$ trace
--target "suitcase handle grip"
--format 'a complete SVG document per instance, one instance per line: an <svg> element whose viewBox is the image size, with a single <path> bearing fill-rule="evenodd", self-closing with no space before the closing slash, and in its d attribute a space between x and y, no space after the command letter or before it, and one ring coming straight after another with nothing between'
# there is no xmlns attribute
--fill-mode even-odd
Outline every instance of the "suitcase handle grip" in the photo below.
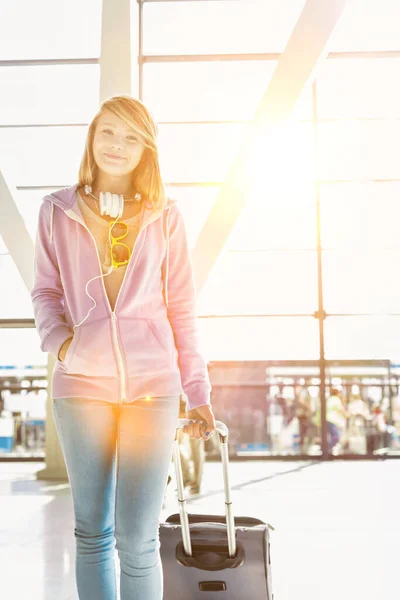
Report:
<svg viewBox="0 0 400 600"><path fill-rule="evenodd" d="M185 552L181 541L176 548L176 558L178 563L183 566L190 567L206 571L217 571L240 567L244 564L245 558L245 554L243 546L239 543L237 548L237 552L234 557L230 557L218 546L208 545L202 546L198 544L194 546L194 555L188 556Z"/></svg>
<svg viewBox="0 0 400 600"><path fill-rule="evenodd" d="M228 428L222 421L216 421L216 430L219 434L220 447L223 473L225 500L225 508L229 555L230 559L236 556L236 542L234 516L233 516L228 466L229 462L228 449ZM179 443L177 435L177 431L189 423L189 419L178 419L174 444L173 448L175 469L177 483L180 519L184 549L187 556L192 556L192 551L190 535L188 515L186 509L186 501L184 497L184 491L182 471L180 456Z"/></svg>

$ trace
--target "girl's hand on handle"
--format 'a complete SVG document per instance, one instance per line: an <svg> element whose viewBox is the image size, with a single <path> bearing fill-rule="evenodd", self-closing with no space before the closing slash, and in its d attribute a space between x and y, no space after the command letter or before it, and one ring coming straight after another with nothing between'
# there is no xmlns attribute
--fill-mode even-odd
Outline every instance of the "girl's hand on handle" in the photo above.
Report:
<svg viewBox="0 0 400 600"><path fill-rule="evenodd" d="M187 412L186 418L191 419L191 423L183 428L182 431L191 437L198 439L202 439L206 440L210 439L211 434L215 431L215 420L211 405L209 404L205 404Z"/></svg>

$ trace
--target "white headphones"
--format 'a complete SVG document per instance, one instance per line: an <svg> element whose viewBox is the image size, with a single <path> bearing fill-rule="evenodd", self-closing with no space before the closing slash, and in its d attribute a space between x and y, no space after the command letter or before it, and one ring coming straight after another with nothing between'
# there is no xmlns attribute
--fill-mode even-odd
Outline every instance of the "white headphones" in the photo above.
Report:
<svg viewBox="0 0 400 600"><path fill-rule="evenodd" d="M124 208L124 196L107 192L100 192L100 197L98 198L92 194L92 187L89 185L85 185L84 190L86 195L90 195L94 198L99 201L100 211L101 215L107 215L113 217L121 218L123 214ZM140 202L142 198L140 193L136 193L133 201ZM127 200L128 202L133 200Z"/></svg>
<svg viewBox="0 0 400 600"><path fill-rule="evenodd" d="M99 201L101 215L105 214L110 216L119 218L122 217L124 208L124 195L113 194L109 192L100 192L100 198L98 198L92 194L92 187L89 185L85 185L84 190L86 195L90 195L94 198ZM85 290L86 293L94 303L83 320L78 324L73 326L74 330L85 322L89 315L96 305L96 301L89 293L87 288L90 282L98 278L109 275L113 270L113 266L112 264L110 270L104 275L95 276L86 283ZM134 199L130 200L127 200L127 202L133 201L140 202L142 198L140 193L136 193Z"/></svg>

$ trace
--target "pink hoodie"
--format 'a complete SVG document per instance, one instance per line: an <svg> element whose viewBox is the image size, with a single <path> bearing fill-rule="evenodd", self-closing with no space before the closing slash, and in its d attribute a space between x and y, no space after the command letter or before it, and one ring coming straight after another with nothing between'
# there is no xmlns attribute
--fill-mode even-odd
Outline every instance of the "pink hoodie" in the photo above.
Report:
<svg viewBox="0 0 400 600"><path fill-rule="evenodd" d="M131 402L142 397L178 395L185 392L190 410L210 402L211 387L205 362L198 349L195 288L184 222L181 213L173 200L169 200L164 210L155 211L145 207L142 224L113 311L106 294L96 242L86 224L77 205L76 184L44 197L39 213L34 262L34 285L31 291L35 322L41 342L40 347L43 352L51 352L57 359L52 378L52 398L81 397L104 400L113 403ZM64 342L74 335L63 362L58 359L58 352Z"/></svg>

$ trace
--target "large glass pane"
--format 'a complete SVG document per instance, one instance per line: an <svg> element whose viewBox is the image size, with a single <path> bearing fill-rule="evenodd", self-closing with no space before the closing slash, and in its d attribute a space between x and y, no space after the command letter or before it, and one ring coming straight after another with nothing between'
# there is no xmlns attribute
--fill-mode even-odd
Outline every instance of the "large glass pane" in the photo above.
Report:
<svg viewBox="0 0 400 600"><path fill-rule="evenodd" d="M246 251L282 249L310 249L315 248L316 241L315 190L314 184L300 181L290 181L290 186L287 186L288 178L273 187L267 183L263 187L250 192L240 215L231 233L226 242L226 249ZM211 209L218 196L221 186L193 187L186 186L178 187L168 186L168 194L178 201L178 205L184 217L188 234L189 244L193 247Z"/></svg>
<svg viewBox="0 0 400 600"><path fill-rule="evenodd" d="M225 179L236 155L240 148L247 125L237 124L217 124L205 125L160 125L160 131L159 142L161 166L164 179L168 182L210 181L219 182ZM293 123L285 130L286 153L281 162L280 172L287 175L291 168L295 169L295 177L306 179L312 179L314 172L313 149L313 132L312 125L308 123ZM260 141L258 148L253 151L252 166L255 173L259 172L260 187L264 186L265 176L265 170L272 167L268 163L267 150L270 155L275 154L275 149ZM276 179L276 171L272 174Z"/></svg>
<svg viewBox="0 0 400 600"><path fill-rule="evenodd" d="M191 121L208 120L212 121L249 120L253 118L269 83L276 67L276 61L243 61L245 62L163 63L150 63L144 65L144 100L158 121ZM306 87L293 112L296 119L312 119L312 100L310 88Z"/></svg>
<svg viewBox="0 0 400 600"><path fill-rule="evenodd" d="M15 264L4 243L0 235L0 272L1 276L0 283L0 318L3 319L29 318L33 318L33 309L30 295ZM29 261L33 267L33 257L30 257Z"/></svg>
<svg viewBox="0 0 400 600"><path fill-rule="evenodd" d="M243 2L233 1L166 2L144 3L144 53L149 55L166 54L220 53L282 52L305 4L304 0L292 0L283 6L281 0L247 0Z"/></svg>
<svg viewBox="0 0 400 600"><path fill-rule="evenodd" d="M86 0L82 3L78 0L37 0L33 3L29 0L14 0L10 2L0 2L0 60L11 60L55 58L93 58L100 56L101 0Z"/></svg>
<svg viewBox="0 0 400 600"><path fill-rule="evenodd" d="M353 248L351 252L347 250L341 251L323 251L323 279L325 310L329 313L396 313L400 313L400 288L398 274L398 267L400 256L400 252L364 248L360 249Z"/></svg>
<svg viewBox="0 0 400 600"><path fill-rule="evenodd" d="M309 250L316 247L316 217L315 184L305 182L283 176L276 179L268 175L265 181L250 193L247 201L227 242L227 247L231 250L238 250L247 251L281 249Z"/></svg>
<svg viewBox="0 0 400 600"><path fill-rule="evenodd" d="M82 158L87 131L87 127L74 127L13 128L0 129L0 163L7 179L8 174L17 186L41 186L45 184L59 186L71 185L77 181L80 162Z"/></svg>
<svg viewBox="0 0 400 600"><path fill-rule="evenodd" d="M7 319L33 318L33 309L30 295L10 254L1 236L0 237L0 318ZM44 196L58 189L57 187L52 189L30 190L22 191L18 189L15 193L15 202L24 222L34 244L36 237L39 210ZM28 260L33 261L33 255L31 255ZM33 271L33 262L31 262L32 266Z"/></svg>
<svg viewBox="0 0 400 600"><path fill-rule="evenodd" d="M320 390L319 367L318 363L306 365L300 361L295 361L294 365L286 362L280 364L276 362L267 367L267 411L268 445L275 454L298 454L321 455L320 408Z"/></svg>
<svg viewBox="0 0 400 600"><path fill-rule="evenodd" d="M218 259L199 295L198 302L198 314L253 314L312 313L316 310L317 300L317 266L315 253L311 252L226 252Z"/></svg>
<svg viewBox="0 0 400 600"><path fill-rule="evenodd" d="M314 360L318 359L318 322L312 318L280 317L268 317L264 318L199 318L199 328L201 344L206 360L293 360L297 359Z"/></svg>
<svg viewBox="0 0 400 600"><path fill-rule="evenodd" d="M6 125L84 123L90 120L98 107L99 99L99 65L63 65L58 66L0 67L0 125Z"/></svg>
<svg viewBox="0 0 400 600"><path fill-rule="evenodd" d="M400 58L372 58L370 59L337 59L327 60L322 64L317 76L318 104L318 113L320 118L400 118L400 87L398 83L398 75L400 67Z"/></svg>
<svg viewBox="0 0 400 600"><path fill-rule="evenodd" d="M329 44L330 51L363 51L400 50L400 40L398 32L398 25L400 14L400 7L397 0L351 0L347 5L331 37Z"/></svg>
<svg viewBox="0 0 400 600"><path fill-rule="evenodd" d="M40 340L36 328L14 328L0 329L0 364L3 369L7 369L13 368L18 369L33 367L38 367L42 368L47 366L48 354L44 353L40 350ZM4 379L5 374L2 369L0 372ZM8 318L3 313L1 318Z"/></svg>
<svg viewBox="0 0 400 600"><path fill-rule="evenodd" d="M325 249L346 249L351 251L355 248L395 249L400 252L400 240L398 223L400 222L400 182L370 182L366 183L354 182L344 182L337 184L321 184L321 195L322 242Z"/></svg>
<svg viewBox="0 0 400 600"><path fill-rule="evenodd" d="M296 367L291 367L286 361L279 365L279 361L223 361L209 363L210 377L213 388L211 397L214 411L229 427L229 449L232 455L246 456L291 455L305 454L320 455L320 434L316 421L319 411L319 380L310 374L319 374L318 366L309 367L296 361Z"/></svg>
<svg viewBox="0 0 400 600"><path fill-rule="evenodd" d="M270 185L270 181L249 192L245 205L226 243L226 249L247 251L281 249L297 249L302 250L316 248L315 184L286 179L282 179L275 185ZM221 186L200 186L196 187L184 186L176 187L168 185L168 194L178 201L178 205L184 217L190 247L193 248L218 195Z"/></svg>
<svg viewBox="0 0 400 600"><path fill-rule="evenodd" d="M398 156L398 142L400 134L400 121L356 122L350 121L325 123L319 125L320 178L329 180L380 179L395 179L400 177L400 162Z"/></svg>
<svg viewBox="0 0 400 600"><path fill-rule="evenodd" d="M159 146L162 175L167 182L213 181L218 182L224 180L242 142L246 125L232 124L216 125L163 125L159 127Z"/></svg>
<svg viewBox="0 0 400 600"><path fill-rule="evenodd" d="M383 316L333 317L329 317L325 324L325 340L326 356L328 360L350 359L354 360L371 359L387 359L397 363L400 363L400 316Z"/></svg>
<svg viewBox="0 0 400 600"><path fill-rule="evenodd" d="M40 341L35 328L22 329L0 329L0 394L2 402L1 434L2 440L0 451L3 456L39 456L43 457L45 452L45 433L47 390L47 364L48 354L40 351Z"/></svg>
<svg viewBox="0 0 400 600"><path fill-rule="evenodd" d="M194 187L186 186L176 187L172 186L168 186L168 195L178 201L178 205L184 219L187 233L189 248L193 249L210 211L219 193L220 186L198 186Z"/></svg>
<svg viewBox="0 0 400 600"><path fill-rule="evenodd" d="M15 203L24 221L33 242L35 241L36 237L39 210L44 196L52 193L61 188L55 188L26 190L15 190L15 198L14 196Z"/></svg>
<svg viewBox="0 0 400 600"><path fill-rule="evenodd" d="M389 387L389 371L387 366L383 368L384 363L398 364L400 357L398 340L400 332L400 316L383 316L329 317L325 324L325 355L328 360L354 360L354 364L342 369L337 366L328 369L327 374L330 379L329 397L334 386L339 390L339 396L347 412L346 419L336 420L334 406L328 407L327 420L337 426L336 435L339 439L332 453L344 453L361 454L378 452L383 448L398 450L398 436L400 425L398 409L399 405L395 390ZM359 364L364 360L368 361L368 365ZM332 403L331 396L327 403ZM372 361L377 361L375 367ZM338 401L335 397L333 404Z"/></svg>
<svg viewBox="0 0 400 600"><path fill-rule="evenodd" d="M394 404L390 397L388 360L368 360L362 361L335 361L333 366L328 366L326 371L327 383L327 403L328 441L330 449L333 454L371 454L385 447L396 447L392 444L391 433L395 430L391 426L392 419L391 408Z"/></svg>

